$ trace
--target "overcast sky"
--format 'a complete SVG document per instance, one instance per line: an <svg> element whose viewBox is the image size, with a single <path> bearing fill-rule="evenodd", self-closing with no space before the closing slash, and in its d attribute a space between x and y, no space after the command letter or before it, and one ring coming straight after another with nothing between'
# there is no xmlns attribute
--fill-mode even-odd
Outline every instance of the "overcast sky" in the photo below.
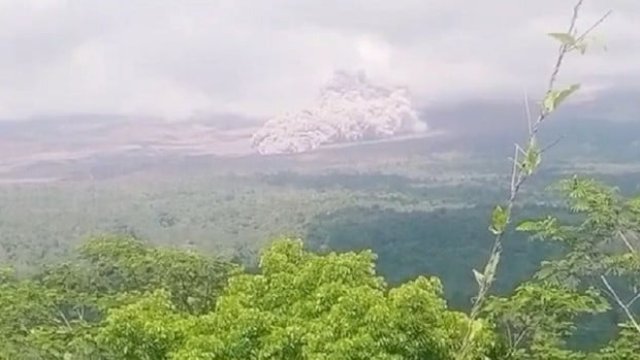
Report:
<svg viewBox="0 0 640 360"><path fill-rule="evenodd" d="M256 116L267 116L306 105L312 101L322 83L336 70L364 70L374 81L408 87L419 106L433 106L453 101L488 98L518 101L524 89L533 94L542 87L555 55L556 45L545 33L564 30L571 14L572 0L231 0L0 0L0 118L9 118L79 112L153 115L177 119L200 113L230 112ZM596 32L607 45L607 53L595 48L586 57L571 56L562 83L580 78L585 85L587 98L612 87L640 88L640 0L586 0L580 25L583 29L609 9L615 12Z"/></svg>

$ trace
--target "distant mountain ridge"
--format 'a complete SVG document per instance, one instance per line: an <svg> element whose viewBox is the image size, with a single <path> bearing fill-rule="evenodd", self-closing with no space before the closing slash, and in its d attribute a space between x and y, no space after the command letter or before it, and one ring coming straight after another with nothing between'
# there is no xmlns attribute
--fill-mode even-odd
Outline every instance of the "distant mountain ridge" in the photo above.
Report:
<svg viewBox="0 0 640 360"><path fill-rule="evenodd" d="M84 168L104 163L113 164L111 172L141 170L148 166L161 167L185 159L200 166L213 166L212 159L230 169L236 168L236 164L268 164L296 162L331 161L331 156L351 161L389 157L398 158L436 153L459 152L505 158L511 154L514 142L522 140L526 131L526 122L522 104L487 101L426 108L416 114L429 123L430 130L423 136L393 136L384 141L371 141L363 143L321 147L305 155L292 155L269 157L254 161L255 150L251 148L251 139L264 120L249 118L231 114L202 115L183 122L167 122L160 119L91 114L36 118L20 121L0 121L0 179L29 178L55 178L79 171L78 166ZM562 137L562 141L546 156L561 158L577 155L587 158L613 159L622 162L640 160L640 119L633 121L634 112L640 104L632 101L639 92L612 92L594 103L577 105L569 102L544 124L541 134L543 144L548 144ZM619 117L613 116L616 108L624 109Z"/></svg>

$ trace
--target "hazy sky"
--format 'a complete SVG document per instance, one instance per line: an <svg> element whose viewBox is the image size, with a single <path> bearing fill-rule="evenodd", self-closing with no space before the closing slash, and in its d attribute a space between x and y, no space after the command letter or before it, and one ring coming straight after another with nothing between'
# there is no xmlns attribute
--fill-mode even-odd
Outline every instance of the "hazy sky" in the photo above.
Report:
<svg viewBox="0 0 640 360"><path fill-rule="evenodd" d="M571 13L573 0L228 0L0 0L0 118L76 112L141 114L180 118L196 113L231 112L257 116L266 116L307 105L333 71L362 69L377 82L408 86L420 106L477 98L520 99L523 89L533 94L543 86L557 47L544 33L564 30ZM640 88L640 0L586 0L580 27L584 28L610 8L615 12L597 32L608 47L607 53L597 49L585 57L571 56L563 83L578 77L586 84L585 95L597 96L597 92L614 86Z"/></svg>

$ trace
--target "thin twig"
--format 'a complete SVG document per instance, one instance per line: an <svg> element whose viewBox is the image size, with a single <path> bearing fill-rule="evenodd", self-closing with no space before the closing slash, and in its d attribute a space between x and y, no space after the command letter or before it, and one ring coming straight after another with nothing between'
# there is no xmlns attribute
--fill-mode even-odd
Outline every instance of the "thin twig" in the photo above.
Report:
<svg viewBox="0 0 640 360"><path fill-rule="evenodd" d="M509 345L510 349L513 349L514 347L513 343L514 339L512 334L511 329L508 322L507 323L506 321L505 326L507 333L507 337L509 341Z"/></svg>
<svg viewBox="0 0 640 360"><path fill-rule="evenodd" d="M640 324L636 320L633 314L630 310L628 306L624 304L624 303L620 298L617 293L610 284L607 279L604 275L600 275L600 279L609 291L613 296L615 300L623 311L632 325L637 331L640 335Z"/></svg>
<svg viewBox="0 0 640 360"><path fill-rule="evenodd" d="M564 136L560 136L554 141L543 148L540 151L541 154L547 151L558 144L563 138L564 140Z"/></svg>
<svg viewBox="0 0 640 360"><path fill-rule="evenodd" d="M618 233L621 238L630 252L632 253L636 253L636 250L628 240L627 238L622 231L618 231Z"/></svg>
<svg viewBox="0 0 640 360"><path fill-rule="evenodd" d="M528 128L528 132L531 136L533 128L532 119L529 103L528 95L525 89L524 94L524 99L525 113L527 120Z"/></svg>
<svg viewBox="0 0 640 360"><path fill-rule="evenodd" d="M576 39L576 43L578 43L586 38L586 36L603 22L612 14L612 10L609 10L590 27L584 32L579 36Z"/></svg>
<svg viewBox="0 0 640 360"><path fill-rule="evenodd" d="M553 89L560 69L565 56L569 52L569 48L566 44L562 44L559 48L558 52L558 56L554 67L548 83L547 90L545 94L549 94ZM576 4L573 9L573 13L567 33L569 34L573 34L575 30L576 23L578 18L579 11L582 5L584 0L579 0ZM533 130L533 135L537 134L540 125L544 120L548 114L544 106L541 106L538 118L535 124Z"/></svg>
<svg viewBox="0 0 640 360"><path fill-rule="evenodd" d="M72 328L64 313L59 309L58 308L58 312L61 318L64 322L68 329L70 329Z"/></svg>
<svg viewBox="0 0 640 360"><path fill-rule="evenodd" d="M538 328L542 320L540 317L535 323L530 325L530 326L524 328L519 337L516 339L514 347L516 347L521 343L519 342L523 341L526 334L533 329L536 330L534 329Z"/></svg>
<svg viewBox="0 0 640 360"><path fill-rule="evenodd" d="M636 301L639 299L640 299L640 292L636 294L626 305L627 307L631 307L635 302Z"/></svg>
<svg viewBox="0 0 640 360"><path fill-rule="evenodd" d="M514 351L523 339L528 332L530 328L530 327L523 329L522 331L516 339L513 345L513 349L510 351Z"/></svg>
<svg viewBox="0 0 640 360"><path fill-rule="evenodd" d="M515 144L512 172L511 177L510 190L511 188L510 192L513 193L515 189L516 181L517 167L519 159L518 148L519 148L517 144Z"/></svg>

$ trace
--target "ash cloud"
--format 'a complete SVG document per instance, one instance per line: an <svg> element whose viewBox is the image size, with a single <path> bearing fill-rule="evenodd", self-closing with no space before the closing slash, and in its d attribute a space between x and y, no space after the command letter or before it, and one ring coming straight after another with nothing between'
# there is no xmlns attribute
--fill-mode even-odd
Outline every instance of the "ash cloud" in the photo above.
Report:
<svg viewBox="0 0 640 360"><path fill-rule="evenodd" d="M341 71L335 73L332 78L321 90L313 106L296 112L290 112L271 118L252 136L252 147L261 154L301 153L315 149L323 145L389 138L397 135L423 132L427 131L427 124L419 119L406 88L388 88L373 84L363 72L353 73Z"/></svg>

